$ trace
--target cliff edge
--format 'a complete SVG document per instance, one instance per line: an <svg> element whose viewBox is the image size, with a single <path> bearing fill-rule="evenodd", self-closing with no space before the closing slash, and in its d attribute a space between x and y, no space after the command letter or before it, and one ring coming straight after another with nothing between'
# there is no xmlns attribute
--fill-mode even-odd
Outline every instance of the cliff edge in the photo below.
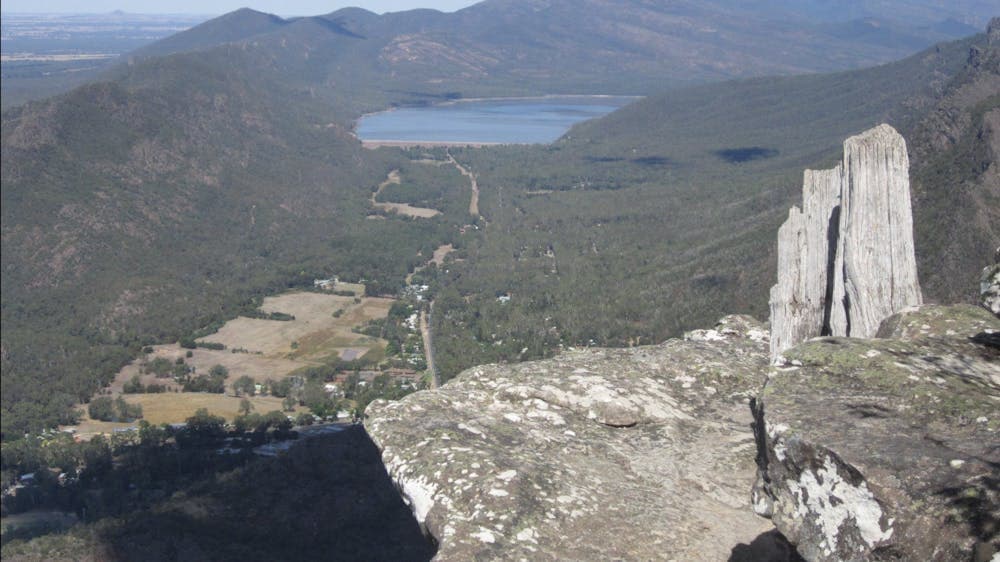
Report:
<svg viewBox="0 0 1000 562"><path fill-rule="evenodd" d="M988 562L1000 551L1000 350L991 339L1000 333L1000 319L973 305L930 306L908 309L884 321L875 339L820 337L784 352L785 362L777 368L754 405L759 451L760 477L754 491L754 509L771 520L809 561L911 560Z"/></svg>
<svg viewBox="0 0 1000 562"><path fill-rule="evenodd" d="M742 551L750 560L790 560L788 545L769 537L753 542L773 526L752 514L748 492L755 476L755 448L748 400L765 384L768 360L768 338L763 326L748 317L730 316L712 330L700 330L661 345L627 349L595 349L568 351L550 360L472 368L439 389L417 393L396 402L377 402L368 407L365 425L381 451L386 467L420 522L439 543L439 560L507 559L552 560L668 559L682 560L725 560Z"/></svg>

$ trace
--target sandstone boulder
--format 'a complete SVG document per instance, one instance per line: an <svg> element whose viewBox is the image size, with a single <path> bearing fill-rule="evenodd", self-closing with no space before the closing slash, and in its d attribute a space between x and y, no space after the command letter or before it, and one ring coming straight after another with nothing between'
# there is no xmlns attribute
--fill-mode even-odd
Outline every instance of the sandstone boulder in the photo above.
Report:
<svg viewBox="0 0 1000 562"><path fill-rule="evenodd" d="M642 348L574 350L545 361L472 368L438 389L416 393L396 402L374 402L367 410L366 428L381 450L386 467L421 524L439 543L440 560L654 560L789 559L787 544L773 538L771 524L753 515L748 494L755 475L755 451L748 400L764 383L768 366L767 332L753 319L735 316L724 319L715 329L690 332L685 339Z"/></svg>
<svg viewBox="0 0 1000 562"><path fill-rule="evenodd" d="M907 309L883 322L877 339L817 338L784 352L786 363L777 367L754 406L759 453L759 478L754 490L754 509L773 520L777 529L796 545L799 553L809 561L896 560L989 561L1000 549L1000 350L991 336L1000 332L1000 320L978 307L961 305L952 307L930 306Z"/></svg>

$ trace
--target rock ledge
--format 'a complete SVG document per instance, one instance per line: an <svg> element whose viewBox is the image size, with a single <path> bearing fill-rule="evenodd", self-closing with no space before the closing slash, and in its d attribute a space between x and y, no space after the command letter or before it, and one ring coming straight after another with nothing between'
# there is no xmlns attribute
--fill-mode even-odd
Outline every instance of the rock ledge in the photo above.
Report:
<svg viewBox="0 0 1000 562"><path fill-rule="evenodd" d="M712 330L699 330L661 345L629 349L595 349L568 351L548 361L472 368L439 389L415 393L398 402L374 402L368 409L366 427L379 448L390 474L422 524L438 541L440 560L507 559L598 560L625 559L727 560L742 542L742 552L767 541L751 541L774 527L753 514L748 496L755 474L755 448L748 400L763 387L768 367L768 339L764 326L746 317L730 316ZM774 561L787 559L787 554L768 554Z"/></svg>

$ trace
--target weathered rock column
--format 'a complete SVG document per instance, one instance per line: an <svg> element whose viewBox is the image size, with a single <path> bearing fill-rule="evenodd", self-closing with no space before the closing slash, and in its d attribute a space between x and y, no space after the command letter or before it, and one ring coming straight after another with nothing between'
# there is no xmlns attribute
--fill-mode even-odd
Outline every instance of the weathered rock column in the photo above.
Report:
<svg viewBox="0 0 1000 562"><path fill-rule="evenodd" d="M988 310L1000 318L1000 248L997 248L994 260L994 264L985 268L982 273L980 288L980 303Z"/></svg>
<svg viewBox="0 0 1000 562"><path fill-rule="evenodd" d="M882 320L906 307L921 304L922 298L917 278L908 172L909 163L904 138L890 126L885 124L848 139L844 144L844 174L841 189L840 233L834 273L834 301L831 311L830 335L873 338ZM839 278L843 276L843 291L839 292Z"/></svg>
<svg viewBox="0 0 1000 562"><path fill-rule="evenodd" d="M821 335L873 337L883 319L904 308L922 303L916 269L906 147L904 139L890 126L884 124L845 140L843 162L832 170L804 172L803 211L793 208L778 234L778 281L771 291L771 356L774 361L782 351L810 338Z"/></svg>
<svg viewBox="0 0 1000 562"><path fill-rule="evenodd" d="M772 332L771 346L772 356L802 341L820 334L820 328L824 325L827 307L829 274L831 257L836 248L836 239L829 243L831 232L835 234L839 214L841 170L840 166L831 170L818 171L806 170L804 176L803 199L803 212L794 206L778 234L778 283L772 288L770 297Z"/></svg>

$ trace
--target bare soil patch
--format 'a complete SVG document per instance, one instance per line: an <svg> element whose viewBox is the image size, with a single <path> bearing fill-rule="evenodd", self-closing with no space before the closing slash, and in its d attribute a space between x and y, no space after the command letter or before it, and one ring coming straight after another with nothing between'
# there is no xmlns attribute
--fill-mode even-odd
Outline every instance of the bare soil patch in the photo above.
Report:
<svg viewBox="0 0 1000 562"><path fill-rule="evenodd" d="M386 180L381 183L376 191L372 194L371 201L372 205L376 208L388 212L395 212L403 215L422 218L430 218L442 213L435 209L417 207L401 203L382 203L377 201L378 196L387 185L394 184L400 184L400 179L399 170L393 170L388 175Z"/></svg>

